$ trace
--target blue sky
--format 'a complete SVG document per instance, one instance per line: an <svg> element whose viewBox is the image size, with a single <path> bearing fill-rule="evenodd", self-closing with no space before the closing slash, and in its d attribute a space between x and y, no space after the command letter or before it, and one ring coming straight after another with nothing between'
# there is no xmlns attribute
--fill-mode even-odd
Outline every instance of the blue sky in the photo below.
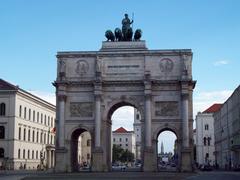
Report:
<svg viewBox="0 0 240 180"><path fill-rule="evenodd" d="M66 51L99 50L101 46L101 42L105 40L104 34L107 29L113 30L116 27L121 27L121 23L124 13L128 13L131 19L134 12L134 28L141 28L143 32L142 39L146 40L149 49L178 49L191 48L193 52L193 78L198 81L194 93L194 115L198 111L202 111L214 102L223 102L239 84L240 70L240 38L239 34L240 30L240 1L236 0L203 0L199 1L189 0L170 0L142 1L136 0L128 1L124 0L120 1L104 0L100 1L94 0L83 1L77 0L43 0L39 1L27 0L9 0L0 2L0 21L1 25L0 32L0 77L15 84L20 85L23 89L32 91L49 98L55 91L54 87L50 84L56 79L56 60L55 56L58 51Z"/></svg>

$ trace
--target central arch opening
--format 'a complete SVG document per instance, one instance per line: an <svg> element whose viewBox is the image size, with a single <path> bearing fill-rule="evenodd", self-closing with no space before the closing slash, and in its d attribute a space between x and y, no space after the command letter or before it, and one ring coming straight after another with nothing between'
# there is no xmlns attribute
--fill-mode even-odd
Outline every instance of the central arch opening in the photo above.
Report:
<svg viewBox="0 0 240 180"><path fill-rule="evenodd" d="M109 119L111 122L111 171L140 171L142 165L141 150L142 152L141 146L142 128L141 115L140 111L131 104L120 103L120 104L113 106L109 114Z"/></svg>

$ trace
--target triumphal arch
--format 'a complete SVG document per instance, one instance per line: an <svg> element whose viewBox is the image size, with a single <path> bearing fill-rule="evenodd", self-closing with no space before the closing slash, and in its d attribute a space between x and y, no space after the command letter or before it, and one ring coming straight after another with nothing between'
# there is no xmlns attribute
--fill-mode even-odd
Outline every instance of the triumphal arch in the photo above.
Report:
<svg viewBox="0 0 240 180"><path fill-rule="evenodd" d="M134 41L109 41L103 42L99 51L77 51L57 52L57 59L58 64L57 73L57 78L55 82L57 99L57 115L56 122L57 128L56 151L56 161L55 172L71 172L77 170L77 156L78 138L81 133L85 131L89 132L92 138L91 161L91 171L111 171L111 115L118 108L122 106L129 105L135 107L141 114L142 120L142 156L143 162L142 171L157 171L157 138L160 133L165 130L169 130L175 133L177 137L177 143L179 158L179 162L178 166L180 171L192 171L193 163L193 126L192 103L192 92L196 82L192 80L192 51L188 49L156 50L149 50L146 45L145 41L138 39Z"/></svg>

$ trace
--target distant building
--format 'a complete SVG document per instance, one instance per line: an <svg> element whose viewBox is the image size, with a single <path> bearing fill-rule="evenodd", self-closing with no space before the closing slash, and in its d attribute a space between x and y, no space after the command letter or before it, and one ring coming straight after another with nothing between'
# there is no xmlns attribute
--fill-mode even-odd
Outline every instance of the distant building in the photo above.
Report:
<svg viewBox="0 0 240 180"><path fill-rule="evenodd" d="M161 144L161 154L164 154L164 146L162 141Z"/></svg>
<svg viewBox="0 0 240 180"><path fill-rule="evenodd" d="M133 153L135 158L136 149L136 145L135 147L136 142L135 139L135 135L133 131L128 131L122 127L121 127L116 130L112 132L112 141L113 145L119 145L121 148L126 149Z"/></svg>
<svg viewBox="0 0 240 180"><path fill-rule="evenodd" d="M194 162L197 162L196 151L196 129L193 129L193 143L194 147L193 145L194 148L193 152Z"/></svg>
<svg viewBox="0 0 240 180"><path fill-rule="evenodd" d="M215 137L215 141L216 153L215 151L216 158L216 162L219 166L221 168L239 168L240 166L240 86L237 87L233 93L222 106L220 110L214 114L214 121Z"/></svg>
<svg viewBox="0 0 240 180"><path fill-rule="evenodd" d="M91 163L91 137L90 133L86 131L87 132L83 132L79 137L78 148L78 164L79 162L80 167L88 165L92 164Z"/></svg>
<svg viewBox="0 0 240 180"><path fill-rule="evenodd" d="M220 109L222 105L220 104L213 104L213 105L201 113L199 112L196 117L196 161L199 165L202 164L208 164L215 165L215 153L214 155L215 150L214 141L215 143L214 132L214 119L213 115L215 111L216 112Z"/></svg>
<svg viewBox="0 0 240 180"><path fill-rule="evenodd" d="M51 169L54 165L55 161L55 113L55 106L24 90L1 79L0 80L0 168L5 169L34 169L46 167Z"/></svg>
<svg viewBox="0 0 240 180"><path fill-rule="evenodd" d="M136 109L134 107L134 123L133 125L134 131L136 142L136 159L141 159L141 143L142 145L141 140L142 139L141 136L142 136L141 131L142 133L141 128L141 117L140 112Z"/></svg>

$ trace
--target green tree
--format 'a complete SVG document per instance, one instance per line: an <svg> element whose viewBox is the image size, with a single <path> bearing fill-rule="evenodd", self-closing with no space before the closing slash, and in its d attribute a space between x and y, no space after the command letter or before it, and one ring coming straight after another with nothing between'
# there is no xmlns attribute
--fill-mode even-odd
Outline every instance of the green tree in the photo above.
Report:
<svg viewBox="0 0 240 180"><path fill-rule="evenodd" d="M123 152L124 152L124 148L123 150L119 145L113 145L112 157L112 161L114 162L119 161L121 161L121 157Z"/></svg>

